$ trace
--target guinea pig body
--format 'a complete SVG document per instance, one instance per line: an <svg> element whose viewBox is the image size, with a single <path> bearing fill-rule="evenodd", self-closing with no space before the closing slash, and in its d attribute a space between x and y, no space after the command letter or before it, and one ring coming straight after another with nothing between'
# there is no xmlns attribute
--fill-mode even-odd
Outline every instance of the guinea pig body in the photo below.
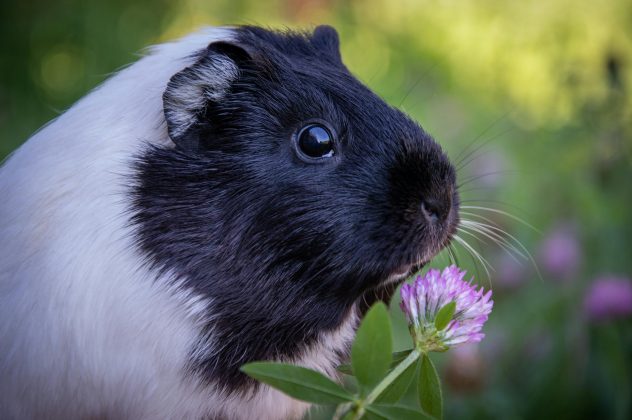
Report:
<svg viewBox="0 0 632 420"><path fill-rule="evenodd" d="M415 125L355 82L339 60L336 37L327 27L312 34L276 34L255 28L233 29L211 28L176 42L155 47L150 54L113 77L27 140L0 168L0 382L0 417L9 419L40 418L299 418L308 406L267 387L258 386L237 371L240 365L251 360L278 360L316 368L331 376L349 348L360 315L359 303L385 285L391 287L416 264L424 263L448 241L457 217L453 170L436 144ZM331 154L312 161L301 150L305 126L323 125L336 142ZM378 114L397 140L391 145L376 142L384 133L367 140L358 124ZM398 249L398 243L417 240L423 245ZM380 108L369 113L354 102ZM445 225L433 227L427 224L438 217ZM409 191L422 197L411 205ZM353 149L361 141L371 141L370 146ZM335 79L347 77L337 89Z"/></svg>

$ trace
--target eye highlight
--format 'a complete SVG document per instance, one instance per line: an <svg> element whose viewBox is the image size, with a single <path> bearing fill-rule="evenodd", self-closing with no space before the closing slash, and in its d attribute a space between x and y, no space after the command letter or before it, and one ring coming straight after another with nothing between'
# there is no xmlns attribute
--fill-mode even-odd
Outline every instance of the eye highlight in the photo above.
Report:
<svg viewBox="0 0 632 420"><path fill-rule="evenodd" d="M325 125L318 123L310 123L301 128L298 132L296 138L296 146L300 155L308 160L327 158L334 156L334 140L332 132Z"/></svg>

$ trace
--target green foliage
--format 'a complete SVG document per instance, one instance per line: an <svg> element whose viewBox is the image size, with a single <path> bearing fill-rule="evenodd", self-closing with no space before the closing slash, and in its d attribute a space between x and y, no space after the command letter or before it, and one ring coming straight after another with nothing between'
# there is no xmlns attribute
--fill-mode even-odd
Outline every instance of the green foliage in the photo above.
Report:
<svg viewBox="0 0 632 420"><path fill-rule="evenodd" d="M435 320L435 328L440 331L447 327L449 323L452 319L454 315L456 308L456 302L452 301L441 308L437 313Z"/></svg>
<svg viewBox="0 0 632 420"><path fill-rule="evenodd" d="M366 418L370 420L372 419L381 420L409 420L432 419L419 410L404 406L375 404L367 407L367 412Z"/></svg>
<svg viewBox="0 0 632 420"><path fill-rule="evenodd" d="M352 348L352 370L360 387L360 395L354 395L317 371L292 365L272 362L255 362L244 365L241 370L248 375L297 399L319 404L338 404L338 417L344 419L393 419L426 418L424 413L411 407L391 404L400 400L409 387L416 371L419 352L415 350L391 354L391 330L390 319L384 304L379 302L369 309L358 330ZM431 385L436 387L440 386L437 380ZM387 375L389 365L394 365ZM438 392L431 389L432 394Z"/></svg>
<svg viewBox="0 0 632 420"><path fill-rule="evenodd" d="M392 354L392 360L390 368L392 368L408 357L409 354L411 353L412 349L408 349L410 350L399 351Z"/></svg>
<svg viewBox="0 0 632 420"><path fill-rule="evenodd" d="M421 361L418 380L418 391L420 404L424 411L437 419L442 419L443 413L443 399L438 375L435 367L431 360L427 355L423 355Z"/></svg>
<svg viewBox="0 0 632 420"><path fill-rule="evenodd" d="M0 159L16 149L28 136L118 69L136 60L138 52L148 45L183 35L204 24L251 23L276 26L303 27L329 22L340 31L342 55L349 68L390 103L405 110L432 134L455 162L463 158L458 175L462 205L483 205L511 212L543 231L541 235L502 215L468 210L490 219L517 238L542 266L541 245L551 227L566 223L576 228L581 253L579 266L565 282L541 266L544 280L540 281L530 263L514 264L499 247L485 241L472 244L497 269L491 273L496 305L478 356L480 369L464 377L457 357L450 352L435 359L440 372L446 372L446 418L472 419L511 418L631 418L632 365L632 342L629 319L604 325L590 325L581 311L586 287L599 273L612 272L632 276L632 225L630 221L632 165L632 2L625 0L586 2L563 0L516 2L488 0L394 2L386 0L355 1L255 0L112 1L102 2L33 0L27 3L10 0L0 3L0 34L4 44L0 54ZM394 316L394 350L411 345L405 321ZM488 281L483 269L468 260L467 252L457 246L460 265L482 282ZM435 264L443 266L448 262L442 253Z"/></svg>
<svg viewBox="0 0 632 420"><path fill-rule="evenodd" d="M356 337L352 347L351 358L353 372L362 390L365 391L369 389L382 379L388 368L391 363L392 357L392 340L390 320L385 305L380 302L372 307L365 316L356 334Z"/></svg>
<svg viewBox="0 0 632 420"><path fill-rule="evenodd" d="M409 355L412 350L399 351L392 354L392 359L390 364L389 369L393 368L402 361ZM337 367L337 369L340 372L349 375L353 375L353 370L351 364L343 364Z"/></svg>
<svg viewBox="0 0 632 420"><path fill-rule="evenodd" d="M416 374L418 363L416 362L412 364L386 388L382 394L375 399L376 403L396 403L403 397L410 386ZM398 363L402 361L402 358Z"/></svg>
<svg viewBox="0 0 632 420"><path fill-rule="evenodd" d="M442 405L440 383L436 372L427 355L423 355L423 364L419 373L420 403L433 417L416 408L394 404L402 398L408 389L416 373L420 354L418 350L405 351L391 354L391 330L390 319L384 304L379 301L369 309L358 330L352 348L352 370L360 387L359 395L355 395L330 380L319 372L309 369L281 363L269 362L255 362L244 365L241 370L248 375L297 399L319 404L338 404L336 417L350 420L365 419L410 419L441 418ZM348 371L349 367L342 367L338 369Z"/></svg>
<svg viewBox="0 0 632 420"><path fill-rule="evenodd" d="M254 362L242 366L241 370L250 376L279 390L295 398L309 402L320 404L335 404L353 401L352 395L339 385L329 379L322 374L313 370L288 364L267 362Z"/></svg>

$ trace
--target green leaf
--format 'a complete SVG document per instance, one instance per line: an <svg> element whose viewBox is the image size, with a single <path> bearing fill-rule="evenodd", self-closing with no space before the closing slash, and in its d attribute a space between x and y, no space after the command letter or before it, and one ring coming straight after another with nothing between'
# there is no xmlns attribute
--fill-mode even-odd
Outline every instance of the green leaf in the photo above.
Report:
<svg viewBox="0 0 632 420"><path fill-rule="evenodd" d="M337 367L336 369L340 372L347 375L353 375L353 372L351 364L342 364L338 366Z"/></svg>
<svg viewBox="0 0 632 420"><path fill-rule="evenodd" d="M415 376L417 369L418 362L413 363L396 378L377 398L374 402L381 403L395 403L401 399L408 389Z"/></svg>
<svg viewBox="0 0 632 420"><path fill-rule="evenodd" d="M389 370L393 368L406 358L410 353L414 349L410 349L402 351L392 353L392 360L390 365ZM340 364L336 369L341 373L349 375L353 375L353 372L351 364Z"/></svg>
<svg viewBox="0 0 632 420"><path fill-rule="evenodd" d="M282 363L264 362L253 362L242 366L241 371L254 378L277 389L294 398L318 404L337 404L354 400L353 396L342 387L319 372L302 367Z"/></svg>
<svg viewBox="0 0 632 420"><path fill-rule="evenodd" d="M454 315L456 308L456 302L452 301L441 308L437 313L435 320L435 326L438 331L445 329L449 323Z"/></svg>
<svg viewBox="0 0 632 420"><path fill-rule="evenodd" d="M377 302L367 313L356 334L351 353L351 362L354 374L359 384L362 391L366 391L382 379L388 369L391 362L392 340L390 319L386 307L382 302Z"/></svg>
<svg viewBox="0 0 632 420"><path fill-rule="evenodd" d="M343 416L341 420L353 420L355 413L352 411L350 411Z"/></svg>
<svg viewBox="0 0 632 420"><path fill-rule="evenodd" d="M390 367L391 368L395 367L397 365L407 357L413 350L414 349L410 349L406 350L392 353L392 361Z"/></svg>
<svg viewBox="0 0 632 420"><path fill-rule="evenodd" d="M414 408L398 405L391 405L375 404L366 407L367 415L367 419L392 420L411 420L430 419L432 418L419 410Z"/></svg>
<svg viewBox="0 0 632 420"><path fill-rule="evenodd" d="M429 357L425 353L422 357L419 373L418 390L419 396L419 400L421 407L425 412L438 419L442 418L443 403L442 400L442 393L438 375L434 365Z"/></svg>
<svg viewBox="0 0 632 420"><path fill-rule="evenodd" d="M336 410L333 414L332 418L335 418L341 420L353 420L356 414L357 404L353 403L344 403L337 406Z"/></svg>

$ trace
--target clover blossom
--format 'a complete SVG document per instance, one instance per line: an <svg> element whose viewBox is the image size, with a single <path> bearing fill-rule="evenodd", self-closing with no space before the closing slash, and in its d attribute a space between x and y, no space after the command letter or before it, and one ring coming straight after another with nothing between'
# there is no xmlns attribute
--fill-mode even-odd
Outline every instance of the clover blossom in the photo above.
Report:
<svg viewBox="0 0 632 420"><path fill-rule="evenodd" d="M412 284L404 284L401 289L401 309L407 316L410 330L417 347L423 352L436 351L444 351L453 346L463 343L473 343L481 341L484 335L481 331L492 309L491 291L485 293L482 287L477 290L472 283L462 280L466 273L453 265L441 271L432 268L425 276L418 276Z"/></svg>

